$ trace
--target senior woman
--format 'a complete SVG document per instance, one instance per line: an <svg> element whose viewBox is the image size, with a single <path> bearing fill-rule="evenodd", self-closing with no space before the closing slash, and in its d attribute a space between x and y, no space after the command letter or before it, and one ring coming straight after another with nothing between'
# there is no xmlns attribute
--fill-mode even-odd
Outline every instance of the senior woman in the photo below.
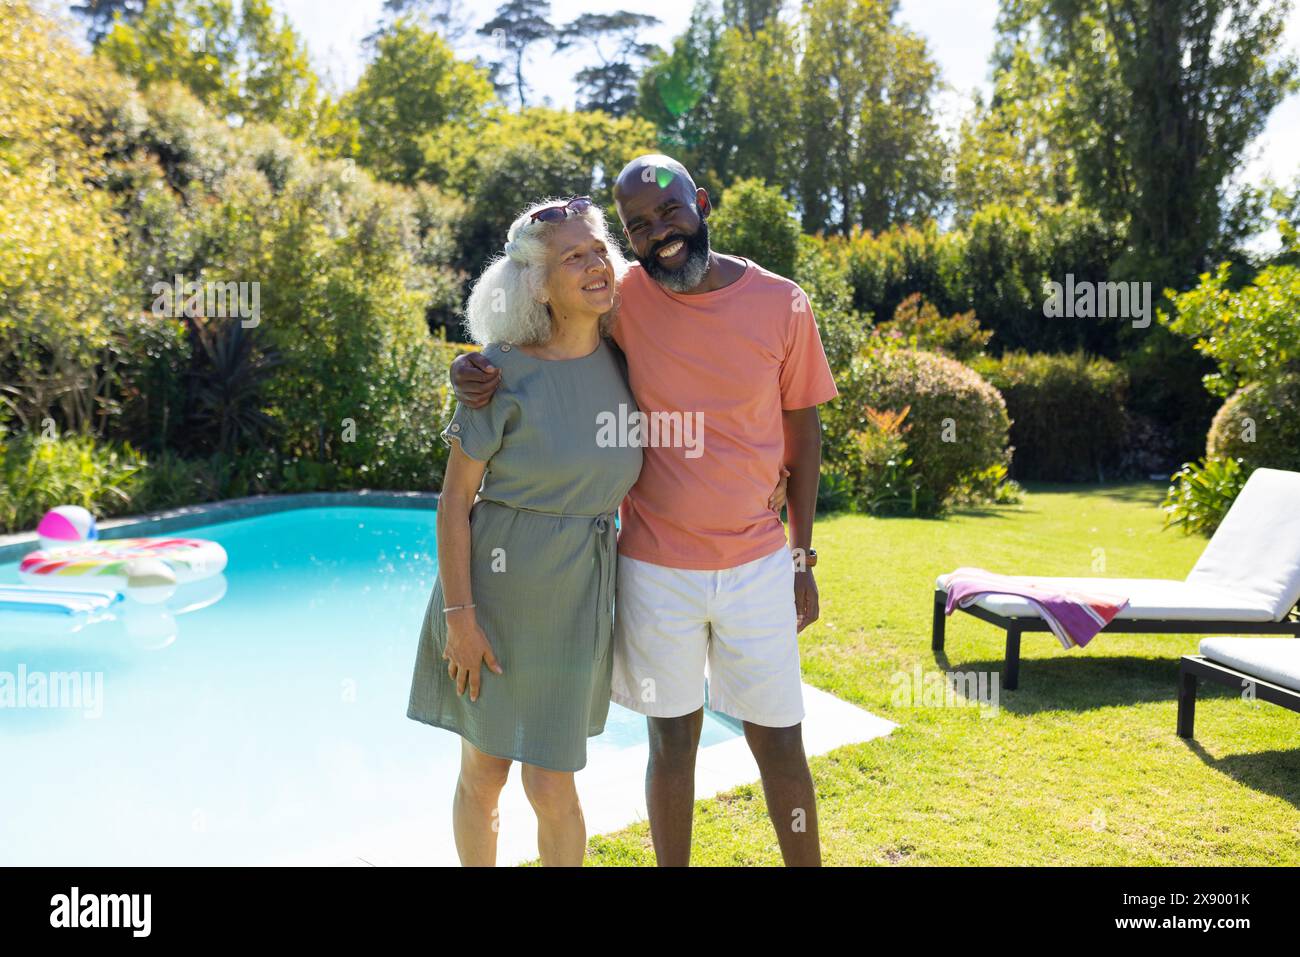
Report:
<svg viewBox="0 0 1300 957"><path fill-rule="evenodd" d="M462 736L461 766L453 806L453 825L459 857L464 865L495 864L497 800L513 760L521 762L523 787L538 817L538 847L544 865L580 865L586 848L585 825L573 777L586 763L586 739L603 731L609 705L615 550L615 510L641 471L641 450L634 443L597 441L600 414L636 410L617 354L604 337L625 263L607 233L604 216L586 197L535 205L512 223L503 255L488 266L471 291L466 310L468 332L502 374L495 400L479 411L460 404L443 434L451 449L437 515L438 575L422 627L407 716Z"/></svg>

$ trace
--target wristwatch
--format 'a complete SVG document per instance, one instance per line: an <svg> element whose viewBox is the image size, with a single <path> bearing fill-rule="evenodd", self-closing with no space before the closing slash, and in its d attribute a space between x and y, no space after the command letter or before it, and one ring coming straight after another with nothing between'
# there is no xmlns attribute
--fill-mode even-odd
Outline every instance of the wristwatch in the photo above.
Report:
<svg viewBox="0 0 1300 957"><path fill-rule="evenodd" d="M801 556L803 559L803 569L813 568L817 562L817 554L816 550L811 548L804 550L796 548L792 551L797 563Z"/></svg>

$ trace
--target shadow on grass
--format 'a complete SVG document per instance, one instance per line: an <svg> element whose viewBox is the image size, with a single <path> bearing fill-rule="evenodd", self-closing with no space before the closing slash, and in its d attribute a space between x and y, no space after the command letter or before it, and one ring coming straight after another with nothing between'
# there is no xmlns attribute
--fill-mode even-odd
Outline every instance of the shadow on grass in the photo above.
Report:
<svg viewBox="0 0 1300 957"><path fill-rule="evenodd" d="M1119 503L1157 506L1162 502L1168 487L1168 482L1143 481L1110 483L1045 483L1033 482L1025 483L1026 491L1031 495L1038 493L1086 493L1101 498L1106 498Z"/></svg>
<svg viewBox="0 0 1300 957"><path fill-rule="evenodd" d="M1012 713L1026 715L1049 711L1084 711L1143 703L1168 702L1170 706L1170 730L1174 728L1178 660L1118 656L1086 658L1021 659L1018 689L1009 691L1000 686L999 707ZM1004 659L992 659L951 662L946 654L941 653L935 658L937 666L946 671L1003 672Z"/></svg>
<svg viewBox="0 0 1300 957"><path fill-rule="evenodd" d="M1216 759L1193 739L1185 744L1206 766L1224 774L1234 781L1259 792L1279 797L1300 808L1300 748L1284 750L1231 755ZM1198 716L1198 724L1205 719ZM1229 692L1229 696L1236 697L1235 693Z"/></svg>

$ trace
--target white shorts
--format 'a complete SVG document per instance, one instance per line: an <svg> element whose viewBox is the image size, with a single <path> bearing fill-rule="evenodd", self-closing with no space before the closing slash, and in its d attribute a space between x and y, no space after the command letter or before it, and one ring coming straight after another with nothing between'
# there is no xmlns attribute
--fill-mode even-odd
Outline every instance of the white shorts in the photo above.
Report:
<svg viewBox="0 0 1300 957"><path fill-rule="evenodd" d="M794 574L791 552L784 546L765 557L722 571L668 568L623 556L618 558L611 700L650 717L677 717L692 713L704 705L707 668L709 708L763 727L789 727L800 723L804 716L793 587Z"/></svg>

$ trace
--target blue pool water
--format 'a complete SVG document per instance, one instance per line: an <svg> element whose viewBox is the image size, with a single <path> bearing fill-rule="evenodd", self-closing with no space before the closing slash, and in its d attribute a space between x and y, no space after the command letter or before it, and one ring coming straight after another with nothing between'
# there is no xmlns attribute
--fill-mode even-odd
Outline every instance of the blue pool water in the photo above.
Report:
<svg viewBox="0 0 1300 957"><path fill-rule="evenodd" d="M418 633L436 570L434 513L430 510L320 507L207 526L182 533L218 541L230 554L224 580L172 600L170 609L121 603L114 617L65 633L0 611L0 672L11 676L75 672L103 676L100 699L84 692L76 707L0 707L0 864L221 864L270 862L329 845L383 823L415 818L428 809L430 789L450 793L459 761L459 737L405 717ZM605 733L589 742L589 762L645 741L644 719L613 704ZM733 726L707 711L702 747L736 736ZM17 583L17 565L0 565L0 584Z"/></svg>

